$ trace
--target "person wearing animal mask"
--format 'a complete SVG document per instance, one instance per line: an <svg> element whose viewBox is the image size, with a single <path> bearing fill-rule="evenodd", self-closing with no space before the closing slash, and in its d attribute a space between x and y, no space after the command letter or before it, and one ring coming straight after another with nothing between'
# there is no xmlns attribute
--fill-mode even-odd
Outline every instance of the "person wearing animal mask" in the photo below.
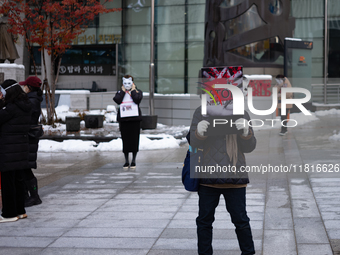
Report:
<svg viewBox="0 0 340 255"><path fill-rule="evenodd" d="M125 164L123 165L123 169L126 170L130 169L133 170L136 168L136 157L139 150L140 125L142 118L142 114L139 105L143 97L143 92L136 87L133 81L133 77L129 75L125 75L122 79L123 84L120 90L118 91L113 99L119 106L117 120L119 123L119 127L123 144L123 151L125 158ZM132 152L132 160L130 165L129 161L129 153Z"/></svg>

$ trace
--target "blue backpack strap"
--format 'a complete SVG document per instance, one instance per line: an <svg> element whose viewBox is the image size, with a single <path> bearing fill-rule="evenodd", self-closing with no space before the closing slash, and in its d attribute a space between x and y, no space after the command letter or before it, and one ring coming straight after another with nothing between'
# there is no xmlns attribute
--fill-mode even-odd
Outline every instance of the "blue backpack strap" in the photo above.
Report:
<svg viewBox="0 0 340 255"><path fill-rule="evenodd" d="M197 148L193 148L190 144L189 147L189 151L193 153L197 153Z"/></svg>

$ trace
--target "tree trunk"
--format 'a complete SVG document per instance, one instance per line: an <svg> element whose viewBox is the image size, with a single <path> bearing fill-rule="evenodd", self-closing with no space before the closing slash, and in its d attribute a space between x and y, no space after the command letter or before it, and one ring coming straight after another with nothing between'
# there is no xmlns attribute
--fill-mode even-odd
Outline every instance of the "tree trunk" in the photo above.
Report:
<svg viewBox="0 0 340 255"><path fill-rule="evenodd" d="M44 48L41 48L43 60L44 72L44 80L45 96L46 105L47 115L47 124L49 125L53 125L54 123L54 117L53 119L54 113L54 104L52 104L52 99L50 87L48 82L46 65L45 50Z"/></svg>

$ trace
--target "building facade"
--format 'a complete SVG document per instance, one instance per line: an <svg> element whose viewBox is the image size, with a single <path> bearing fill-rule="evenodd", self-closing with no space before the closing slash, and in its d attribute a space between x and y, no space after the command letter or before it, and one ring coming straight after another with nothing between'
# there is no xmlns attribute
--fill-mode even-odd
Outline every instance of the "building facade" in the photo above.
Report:
<svg viewBox="0 0 340 255"><path fill-rule="evenodd" d="M197 79L200 69L204 66L215 65L206 60L208 54L214 54L218 58L222 53L226 61L221 65L243 65L245 74L269 74L274 76L284 71L284 36L313 42L313 48L311 52L311 84L322 84L326 77L328 83L335 84L340 83L340 1L334 0L155 0L154 33L155 92L164 94L183 93L196 93ZM138 87L147 92L149 88L150 40L151 8L151 0L113 0L108 7L122 8L121 12L103 14L90 24L85 33L77 38L72 47L63 57L59 80L57 84L57 89L90 89L95 84L98 88L109 91L115 91L121 85L121 75L129 74L133 76ZM211 17L221 16L222 32L220 52L211 53L207 52L207 41L213 41L217 34L213 33L206 34L207 28L207 9L210 5L219 10ZM280 24L284 29L291 30L291 34L282 32L276 25L275 18L287 15L288 24ZM232 9L242 5L245 12L235 14ZM18 62L24 62L28 73L30 69L29 63L19 59ZM324 11L327 4L327 12ZM217 66L222 62L216 62Z"/></svg>

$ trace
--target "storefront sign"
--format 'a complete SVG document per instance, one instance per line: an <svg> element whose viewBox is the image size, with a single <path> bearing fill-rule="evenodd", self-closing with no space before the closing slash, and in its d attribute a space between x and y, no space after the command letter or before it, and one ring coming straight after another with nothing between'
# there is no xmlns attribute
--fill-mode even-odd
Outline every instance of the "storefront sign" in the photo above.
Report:
<svg viewBox="0 0 340 255"><path fill-rule="evenodd" d="M59 72L60 71L59 75L116 75L116 67L112 65L86 65L82 64L80 65L62 65L61 64Z"/></svg>

